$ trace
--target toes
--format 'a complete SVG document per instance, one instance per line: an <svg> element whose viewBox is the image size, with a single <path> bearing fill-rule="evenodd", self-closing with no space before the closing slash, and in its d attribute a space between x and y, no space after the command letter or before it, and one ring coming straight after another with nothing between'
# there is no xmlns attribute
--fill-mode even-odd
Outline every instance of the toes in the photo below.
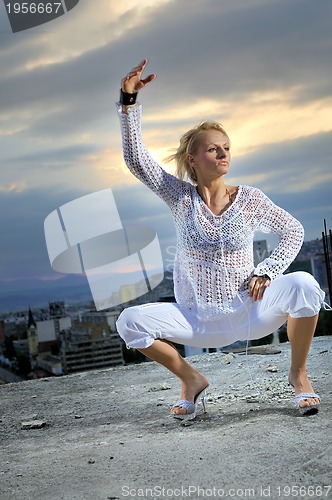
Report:
<svg viewBox="0 0 332 500"><path fill-rule="evenodd" d="M171 408L171 412L175 414L185 414L186 412L185 408L179 406L175 406Z"/></svg>
<svg viewBox="0 0 332 500"><path fill-rule="evenodd" d="M300 403L300 407L305 408L303 407L311 406L317 404L321 403L320 402L317 398L309 398L302 400Z"/></svg>

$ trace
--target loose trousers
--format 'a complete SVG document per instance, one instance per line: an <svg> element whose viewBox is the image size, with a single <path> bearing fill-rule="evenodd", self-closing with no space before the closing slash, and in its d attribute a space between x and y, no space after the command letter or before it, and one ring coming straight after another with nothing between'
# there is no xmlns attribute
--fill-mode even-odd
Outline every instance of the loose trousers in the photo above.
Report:
<svg viewBox="0 0 332 500"><path fill-rule="evenodd" d="M309 317L317 314L324 300L325 294L313 276L308 273L300 271L280 276L272 281L264 292L262 300L254 301L249 295L243 300L235 299L236 308L234 312L224 313L212 320L199 319L196 312L191 310L176 303L153 303L130 307L124 310L120 315L116 323L118 332L125 342L128 348L147 348L157 339L163 339L180 344L198 347L222 347L239 340L251 340L263 337L278 329L287 320L288 315L294 318Z"/></svg>

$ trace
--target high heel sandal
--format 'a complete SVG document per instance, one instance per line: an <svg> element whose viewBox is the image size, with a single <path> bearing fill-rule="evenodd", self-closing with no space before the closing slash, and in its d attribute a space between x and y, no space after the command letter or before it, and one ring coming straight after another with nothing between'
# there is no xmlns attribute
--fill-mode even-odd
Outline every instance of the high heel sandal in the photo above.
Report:
<svg viewBox="0 0 332 500"><path fill-rule="evenodd" d="M295 397L295 404L297 407L299 412L301 416L308 415L313 415L317 413L318 413L319 409L320 403L304 406L300 406L300 402L309 398L317 398L320 402L320 398L318 394L314 393L301 393L296 396Z"/></svg>
<svg viewBox="0 0 332 500"><path fill-rule="evenodd" d="M295 405L297 408L300 415L303 416L307 415L307 416L316 414L319 412L320 404L320 396L313 392L309 392L311 393L301 393L296 396L295 395L294 401ZM308 399L311 398L315 398L319 399L319 403L314 404L305 406L300 406L300 402ZM289 386L295 387L290 382L289 380L288 382Z"/></svg>
<svg viewBox="0 0 332 500"><path fill-rule="evenodd" d="M180 414L172 413L172 417L183 420L193 420L196 416L197 408L200 401L203 407L203 412L206 413L206 401L208 384L204 389L197 393L194 399L194 403L187 400L179 400L176 404L171 406L170 408L179 407L185 408L186 412L185 414Z"/></svg>

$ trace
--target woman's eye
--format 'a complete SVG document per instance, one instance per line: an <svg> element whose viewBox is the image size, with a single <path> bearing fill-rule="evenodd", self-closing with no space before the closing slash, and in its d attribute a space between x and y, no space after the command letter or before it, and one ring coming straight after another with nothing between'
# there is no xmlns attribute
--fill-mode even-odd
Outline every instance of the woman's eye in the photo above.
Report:
<svg viewBox="0 0 332 500"><path fill-rule="evenodd" d="M217 149L218 148L213 147L215 148L211 148L207 151L209 152L213 152L214 150L216 153Z"/></svg>

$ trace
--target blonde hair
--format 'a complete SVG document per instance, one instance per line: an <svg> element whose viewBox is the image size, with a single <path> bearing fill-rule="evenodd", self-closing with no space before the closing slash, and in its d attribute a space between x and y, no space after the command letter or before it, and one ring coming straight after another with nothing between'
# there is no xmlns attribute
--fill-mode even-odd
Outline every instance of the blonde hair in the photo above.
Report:
<svg viewBox="0 0 332 500"><path fill-rule="evenodd" d="M170 162L174 160L176 163L176 176L183 181L186 175L193 183L197 183L197 178L187 159L189 154L193 155L197 152L199 137L204 131L215 130L228 137L228 135L220 123L208 120L203 122L184 133L180 140L179 146L174 154L164 159L166 162Z"/></svg>

